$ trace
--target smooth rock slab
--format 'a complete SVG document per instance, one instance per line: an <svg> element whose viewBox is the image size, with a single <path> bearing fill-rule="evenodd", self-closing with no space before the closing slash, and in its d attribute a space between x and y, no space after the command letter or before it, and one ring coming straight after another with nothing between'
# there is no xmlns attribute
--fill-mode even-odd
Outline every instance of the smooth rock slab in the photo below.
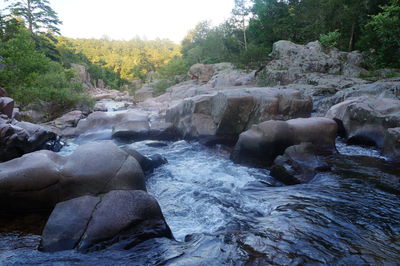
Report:
<svg viewBox="0 0 400 266"><path fill-rule="evenodd" d="M160 208L156 200L145 192L136 190L115 190L98 197L86 196L59 203L53 211L48 221L43 233L40 249L44 251L56 251L76 248L81 251L98 250L123 240L126 249L133 247L141 242L151 238L162 237L173 238L171 231L166 223Z"/></svg>

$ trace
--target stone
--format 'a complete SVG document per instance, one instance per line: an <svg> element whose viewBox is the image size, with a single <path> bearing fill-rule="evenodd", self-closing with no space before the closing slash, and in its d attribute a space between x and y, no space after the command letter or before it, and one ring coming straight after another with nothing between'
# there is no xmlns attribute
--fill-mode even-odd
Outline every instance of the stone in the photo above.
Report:
<svg viewBox="0 0 400 266"><path fill-rule="evenodd" d="M134 97L135 101L139 102L144 101L148 99L153 97L154 93L154 88L146 86L145 86L135 91Z"/></svg>
<svg viewBox="0 0 400 266"><path fill-rule="evenodd" d="M122 147L122 149L137 160L145 174L151 173L153 172L155 168L157 168L162 165L168 163L167 159L161 155L160 154L156 154L152 155L149 157L147 157L138 152L137 151L137 150L129 145L127 145Z"/></svg>
<svg viewBox="0 0 400 266"><path fill-rule="evenodd" d="M93 111L96 112L107 112L108 110L107 106L102 102L96 102L96 103L93 108Z"/></svg>
<svg viewBox="0 0 400 266"><path fill-rule="evenodd" d="M217 93L206 95L201 95L186 99L169 108L166 113L166 121L172 123L183 138L200 138L214 136L222 136L235 139L239 134L253 125L270 119L285 120L298 117L309 117L312 109L312 100L308 97L304 98L298 91L290 90L282 90L271 88L244 88L242 89L233 89L221 91Z"/></svg>
<svg viewBox="0 0 400 266"><path fill-rule="evenodd" d="M382 151L384 155L388 157L392 160L396 162L400 162L400 127L396 127L398 128L389 128L387 131L384 142Z"/></svg>
<svg viewBox="0 0 400 266"><path fill-rule="evenodd" d="M5 114L8 118L12 118L12 116L14 108L14 100L8 97L1 97L0 100L0 113Z"/></svg>
<svg viewBox="0 0 400 266"><path fill-rule="evenodd" d="M255 162L266 165L271 164L276 157L283 154L286 148L305 142L311 143L322 153L331 153L335 151L335 141L337 134L337 125L334 120L321 117L313 117L311 118L299 118L286 121L269 120L253 126L248 130L240 134L239 139L235 146L235 148L231 155L231 159L235 162L242 163L251 163Z"/></svg>
<svg viewBox="0 0 400 266"><path fill-rule="evenodd" d="M341 75L352 77L357 77L362 73L367 71L361 67L362 61L362 55L356 51L349 53L343 52L333 49L329 51L325 51L322 46L318 41L309 43L305 45L299 45L289 41L281 40L273 44L273 48L271 54L273 60L268 63L263 70L258 73L257 78L261 83L272 85L287 85L303 78L306 73L319 73Z"/></svg>
<svg viewBox="0 0 400 266"><path fill-rule="evenodd" d="M285 151L283 155L279 155L274 161L274 164L271 168L270 175L286 185L292 185L306 183L310 182L315 176L318 172L322 172L330 170L330 166L326 163L321 160L317 154L316 148L310 143L303 142L301 144L288 147Z"/></svg>
<svg viewBox="0 0 400 266"><path fill-rule="evenodd" d="M334 95L320 100L317 110L319 114L325 115L328 110L333 106L346 100L350 98L358 97L363 96L368 96L384 98L399 99L400 101L400 81L379 81L375 82L366 84L360 84L347 88L343 88Z"/></svg>
<svg viewBox="0 0 400 266"><path fill-rule="evenodd" d="M75 127L78 123L84 116L82 112L83 111L77 110L69 112L68 113L58 118L54 121L55 125L61 127Z"/></svg>
<svg viewBox="0 0 400 266"><path fill-rule="evenodd" d="M331 107L327 113L326 117L336 120L344 136L350 143L357 144L375 145L380 148L383 146L388 128L394 128L400 126L400 100L396 99L378 97L360 96L362 97L351 98L345 101Z"/></svg>
<svg viewBox="0 0 400 266"><path fill-rule="evenodd" d="M209 81L212 77L214 73L214 69L212 65L198 64L194 64L196 65L191 66L189 70L188 75L192 80L195 80L201 83L205 83Z"/></svg>
<svg viewBox="0 0 400 266"><path fill-rule="evenodd" d="M50 151L39 151L27 154L19 158L0 164L0 209L4 211L23 211L51 210L59 202L86 195L96 195L108 192L112 190L146 190L143 171L136 159L119 148L112 141L103 141L81 145L71 154L67 156L62 156Z"/></svg>
<svg viewBox="0 0 400 266"><path fill-rule="evenodd" d="M144 191L134 190L113 190L100 197L85 196L57 204L48 221L44 230L40 247L41 251L56 251L72 249L76 248L81 251L89 251L102 249L115 243L122 241L122 245L124 249L128 249L150 238L165 237L173 239L171 231L164 218L159 205L155 199Z"/></svg>
<svg viewBox="0 0 400 266"><path fill-rule="evenodd" d="M7 93L5 89L0 87L0 97L7 97Z"/></svg>
<svg viewBox="0 0 400 266"><path fill-rule="evenodd" d="M21 156L24 154L39 150L46 148L46 143L57 140L57 135L54 133L41 126L37 125L27 122L19 122L15 120L11 123L0 123L0 162L7 161Z"/></svg>

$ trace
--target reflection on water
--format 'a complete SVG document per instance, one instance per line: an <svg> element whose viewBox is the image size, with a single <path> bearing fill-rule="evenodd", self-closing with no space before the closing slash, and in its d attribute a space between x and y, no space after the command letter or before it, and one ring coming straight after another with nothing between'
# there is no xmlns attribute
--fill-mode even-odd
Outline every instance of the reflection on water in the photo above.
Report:
<svg viewBox="0 0 400 266"><path fill-rule="evenodd" d="M0 238L0 261L4 264L40 264L131 265L156 264L191 265L208 264L212 265L249 263L261 265L270 264L338 264L344 265L381 264L394 265L400 261L400 225L399 190L385 189L399 182L399 167L386 165L384 160L342 155L332 158L333 172L320 174L309 184L290 186L282 186L270 176L268 170L252 168L233 164L224 150L206 148L198 144L181 141L168 143L166 147L151 147L142 142L131 144L138 150L147 155L159 153L165 156L169 162L147 177L148 192L156 197L177 240L159 239L149 240L127 251L119 249L118 245L96 253L81 254L74 251L67 251L50 254L41 253L35 250L40 237L34 235L22 236L15 233L2 234ZM70 153L77 145L72 143L63 153ZM363 149L363 155L373 156L374 152L369 149L366 155ZM339 150L345 154L344 149L339 142ZM360 148L356 153L360 156Z"/></svg>

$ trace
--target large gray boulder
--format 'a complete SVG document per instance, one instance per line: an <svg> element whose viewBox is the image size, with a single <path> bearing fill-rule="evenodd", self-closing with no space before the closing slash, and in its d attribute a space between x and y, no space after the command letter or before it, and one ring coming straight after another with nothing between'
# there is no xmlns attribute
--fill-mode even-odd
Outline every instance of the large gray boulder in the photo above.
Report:
<svg viewBox="0 0 400 266"><path fill-rule="evenodd" d="M50 252L71 249L75 248L81 251L98 250L118 242L123 241L119 245L126 249L130 248L150 238L162 237L173 238L172 234L164 218L160 208L156 200L145 192L137 190L115 190L100 196L84 196L59 203L57 205L53 211L44 229L40 246L40 250Z"/></svg>
<svg viewBox="0 0 400 266"><path fill-rule="evenodd" d="M144 175L142 170L136 159L120 149L111 141L95 142L83 145L70 155L65 157L50 151L40 151L27 154L20 158L0 164L0 209L4 211L31 211L40 209L45 210L51 210L58 202L63 201L84 195L97 195L114 190L124 190L128 189L145 190Z"/></svg>
<svg viewBox="0 0 400 266"><path fill-rule="evenodd" d="M0 97L0 114L5 114L8 118L12 118L14 109L14 100L8 97Z"/></svg>
<svg viewBox="0 0 400 266"><path fill-rule="evenodd" d="M337 134L337 125L334 120L321 117L314 117L310 118L300 118L284 121L271 120L253 126L248 130L240 134L239 139L231 156L231 159L236 162L251 163L255 162L263 164L271 164L274 159L279 155L283 154L286 148L305 142L308 142L314 145L319 153L332 153L335 149L335 141Z"/></svg>
<svg viewBox="0 0 400 266"><path fill-rule="evenodd" d="M273 49L271 55L274 59L268 63L263 71L258 74L258 80L266 84L277 85L286 85L295 82L300 79L304 79L308 73L319 73L341 75L352 77L357 77L366 70L361 68L362 62L362 55L358 52L347 53L336 50L325 51L322 46L318 41L309 43L305 45L300 45L287 41L282 40L273 44Z"/></svg>
<svg viewBox="0 0 400 266"><path fill-rule="evenodd" d="M398 128L389 128L385 137L385 140L383 146L383 153L389 158L397 162L400 162L400 127L396 127Z"/></svg>
<svg viewBox="0 0 400 266"><path fill-rule="evenodd" d="M326 117L336 120L340 125L344 135L348 141L355 143L368 144L372 144L381 147L383 146L388 129L399 127L400 123L400 100L396 99L378 97L362 96L361 97L351 98L330 108L326 115Z"/></svg>
<svg viewBox="0 0 400 266"><path fill-rule="evenodd" d="M192 138L216 136L220 137L235 138L242 132L254 124L273 119L285 120L298 117L309 117L312 109L312 101L309 97L305 98L297 91L291 90L282 90L270 88L247 88L245 89L231 89L208 95L202 95L186 99L174 106L168 109L166 113L166 121L172 123L179 131L182 136L186 138Z"/></svg>

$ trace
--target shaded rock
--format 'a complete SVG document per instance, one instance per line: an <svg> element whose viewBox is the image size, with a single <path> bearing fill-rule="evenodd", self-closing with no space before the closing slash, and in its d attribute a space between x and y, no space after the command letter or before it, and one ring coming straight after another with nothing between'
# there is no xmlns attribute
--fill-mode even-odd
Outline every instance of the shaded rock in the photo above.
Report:
<svg viewBox="0 0 400 266"><path fill-rule="evenodd" d="M310 118L299 118L286 121L281 121L271 120L253 126L248 130L240 134L238 142L236 144L235 149L231 155L231 159L236 162L251 163L258 162L264 164L269 164L279 155L283 154L286 148L305 142L310 142L317 148L319 152L329 153L335 151L335 141L337 133L337 126L334 120L321 117L314 117Z"/></svg>
<svg viewBox="0 0 400 266"><path fill-rule="evenodd" d="M332 118L338 122L344 134L348 141L354 144L359 144L376 145L378 148L383 146L387 131L388 128L394 128L400 126L400 100L387 98L363 96L361 97L353 98L349 99L330 108L326 115L326 117Z"/></svg>
<svg viewBox="0 0 400 266"><path fill-rule="evenodd" d="M14 106L14 100L8 97L1 97L0 100L0 113L5 114L8 118L12 118L13 114Z"/></svg>
<svg viewBox="0 0 400 266"><path fill-rule="evenodd" d="M86 196L74 199L64 202L58 204L51 215L43 233L41 244L41 250L46 251L56 251L76 248L82 251L98 250L123 240L124 249L128 249L148 239L153 238L162 237L173 238L171 231L166 223L160 208L156 200L145 192L136 190L114 190L101 197L92 197Z"/></svg>
<svg viewBox="0 0 400 266"><path fill-rule="evenodd" d="M213 75L214 73L214 69L212 65L198 64L194 64L196 65L191 66L189 70L188 75L192 80L196 80L202 83L205 83L209 81Z"/></svg>
<svg viewBox="0 0 400 266"><path fill-rule="evenodd" d="M65 157L49 151L40 151L27 154L20 158L0 164L0 209L10 211L33 211L39 209L52 209L56 203L84 195L96 195L119 189L135 189L145 190L144 174L137 160L119 148L111 141L104 142L94 142L82 145L70 155Z"/></svg>
<svg viewBox="0 0 400 266"><path fill-rule="evenodd" d="M282 90L270 88L247 88L245 89L236 89L226 90L209 95L202 95L187 99L168 109L166 115L166 121L172 123L179 131L182 136L186 138L193 138L215 136L223 136L229 138L235 138L242 132L247 129L253 124L272 119L280 119L285 120L298 117L306 117L310 116L312 106L312 102L310 98L303 98L298 91L290 90Z"/></svg>
<svg viewBox="0 0 400 266"><path fill-rule="evenodd" d="M400 162L400 127L396 127L398 128L389 128L385 137L385 140L383 146L383 153L392 160L396 162Z"/></svg>
<svg viewBox="0 0 400 266"><path fill-rule="evenodd" d="M46 148L46 143L50 141L57 141L57 135L41 126L37 125L27 122L21 122L15 121L12 123L0 123L0 161L5 161L13 159L21 156L24 154Z"/></svg>
<svg viewBox="0 0 400 266"><path fill-rule="evenodd" d="M75 127L78 123L84 116L82 112L83 111L77 110L73 111L72 111L58 118L54 121L54 124L59 127Z"/></svg>
<svg viewBox="0 0 400 266"><path fill-rule="evenodd" d="M320 160L317 154L316 149L312 144L308 143L301 143L301 144L288 147L285 151L283 155L278 156L274 161L274 165L272 166L270 174L272 176L285 184L290 185L305 183L307 183L313 179L317 172L326 171L330 170L330 166L326 163Z"/></svg>
<svg viewBox="0 0 400 266"><path fill-rule="evenodd" d="M156 154L152 155L149 157L147 157L136 151L136 149L128 145L121 148L123 149L123 150L136 159L145 173L152 173L154 169L164 164L168 163L167 159L161 155L160 154Z"/></svg>
<svg viewBox="0 0 400 266"><path fill-rule="evenodd" d="M72 69L76 72L75 81L80 82L84 85L85 88L89 89L94 87L92 83L91 82L91 78L89 73L87 70L86 66L78 64L73 64L75 63L71 64L71 69Z"/></svg>

